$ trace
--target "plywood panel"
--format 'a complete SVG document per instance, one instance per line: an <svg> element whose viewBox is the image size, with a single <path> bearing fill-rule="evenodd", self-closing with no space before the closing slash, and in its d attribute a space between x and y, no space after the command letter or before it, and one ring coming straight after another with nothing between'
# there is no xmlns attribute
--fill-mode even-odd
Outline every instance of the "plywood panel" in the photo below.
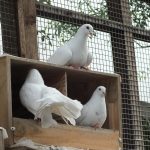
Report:
<svg viewBox="0 0 150 150"><path fill-rule="evenodd" d="M26 137L29 138L35 142L42 143L40 144L63 146L68 146L87 149L87 148L95 150L116 150L119 148L118 139L118 134L120 133L110 130L101 130L103 129L98 130L87 128L76 127L65 125L60 125L56 128L42 129L39 124L36 124L36 122L32 120L26 120L22 119L14 118L14 125L16 128L15 135L15 139L18 139L22 137Z"/></svg>
<svg viewBox="0 0 150 150"><path fill-rule="evenodd" d="M62 75L61 76L55 84L55 87L63 94L67 96L67 74L65 73Z"/></svg>

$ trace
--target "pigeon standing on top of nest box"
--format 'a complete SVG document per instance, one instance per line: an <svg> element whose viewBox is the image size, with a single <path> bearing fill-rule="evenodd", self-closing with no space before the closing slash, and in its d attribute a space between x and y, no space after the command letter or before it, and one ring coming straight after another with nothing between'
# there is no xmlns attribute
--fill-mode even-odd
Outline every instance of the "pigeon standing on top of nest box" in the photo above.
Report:
<svg viewBox="0 0 150 150"><path fill-rule="evenodd" d="M67 42L56 50L52 56L46 61L53 64L63 65L72 66L72 67L77 69L80 68L84 68L86 69L88 65L89 66L92 61L92 56L90 52L88 50L87 45L87 41L88 37L92 38L93 35L97 35L96 34L93 28L90 24L83 24L78 30L74 37Z"/></svg>
<svg viewBox="0 0 150 150"><path fill-rule="evenodd" d="M81 115L76 121L76 122L78 125L89 126L96 128L94 129L99 128L101 128L105 121L107 116L106 104L105 100L106 88L104 86L101 86L97 87L89 101L84 105L82 110Z"/></svg>
<svg viewBox="0 0 150 150"><path fill-rule="evenodd" d="M24 83L22 87L21 86L20 95L21 102L35 117L35 119L40 118L41 120L41 124L43 128L48 128L48 127L56 125L57 123L52 117L52 113L54 113L61 116L64 120L64 121L69 120L71 124L75 125L76 124L75 119L76 119L81 115L81 111L83 107L83 106L79 101L75 100L73 100L64 95L56 89L45 85L42 77L38 70L34 69L31 69L28 74Z"/></svg>

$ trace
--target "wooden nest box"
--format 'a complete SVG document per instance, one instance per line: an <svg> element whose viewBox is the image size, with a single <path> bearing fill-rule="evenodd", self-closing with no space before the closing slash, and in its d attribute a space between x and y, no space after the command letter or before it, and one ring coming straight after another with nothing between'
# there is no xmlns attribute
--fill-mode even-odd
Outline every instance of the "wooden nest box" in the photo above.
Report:
<svg viewBox="0 0 150 150"><path fill-rule="evenodd" d="M89 71L71 69L67 67L60 67L39 61L22 58L11 56L2 56L0 59L0 99L1 103L0 107L0 126L6 128L8 133L9 137L5 144L8 146L12 145L16 139L23 137L27 137L31 139L36 142L49 145L68 146L84 148L95 149L101 149L100 148L107 150L112 149L116 150L119 144L118 143L120 124L121 120L119 114L121 114L120 103L121 99L120 95L120 76L116 74L112 74ZM108 116L106 121L103 127L104 129L95 130L90 128L84 127L73 126L63 125L59 125L56 127L46 129L42 129L39 124L32 120L34 116L31 114L21 105L19 97L19 91L25 79L28 71L33 68L38 69L42 75L46 85L49 86L55 87L59 90L64 94L74 99L80 100L83 104L87 102L91 96L96 87L100 85L105 86L107 90L106 99ZM11 127L15 127L17 129L15 131L11 131Z"/></svg>

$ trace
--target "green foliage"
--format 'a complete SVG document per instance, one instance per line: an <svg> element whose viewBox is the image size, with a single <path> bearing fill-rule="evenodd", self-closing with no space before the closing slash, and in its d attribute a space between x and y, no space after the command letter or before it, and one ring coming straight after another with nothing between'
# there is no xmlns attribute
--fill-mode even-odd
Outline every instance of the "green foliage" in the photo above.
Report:
<svg viewBox="0 0 150 150"><path fill-rule="evenodd" d="M85 13L90 15L95 16L102 18L107 18L108 20L107 12L107 8L106 1L104 0L100 0L100 2L94 2L94 6L93 4L93 0L80 0L77 5L78 12ZM37 0L38 2L49 5L53 5L54 4L53 0ZM70 6L73 2L72 0L68 0L68 6L70 2Z"/></svg>
<svg viewBox="0 0 150 150"><path fill-rule="evenodd" d="M90 5L92 4L92 1L90 0L80 0L78 4L78 8L82 14L83 13L84 13L86 10L88 14L94 16L101 18L107 18L108 20L107 11L107 6L105 0L103 0L100 2L95 2L95 5L94 6Z"/></svg>
<svg viewBox="0 0 150 150"><path fill-rule="evenodd" d="M59 45L70 39L76 32L77 31L77 27L71 24L69 24L62 22L55 21L49 20L47 24L44 28L44 29L38 31L41 35L41 41L44 42L47 40L50 46L54 45L53 44L52 42L57 36L57 41L59 44ZM102 18L107 18L107 11L106 2L103 0L100 2L95 3L95 5L93 6L91 5L92 1L90 0L80 0L77 6L77 9L82 13L88 13L89 15L96 16ZM51 0L37 0L38 2L50 5L54 4L53 3L53 1ZM51 32L54 31L53 33Z"/></svg>
<svg viewBox="0 0 150 150"><path fill-rule="evenodd" d="M60 45L70 39L70 37L72 37L77 30L77 26L74 26L70 24L60 22L56 21L48 20L46 24L48 25L44 27L45 28L40 30L37 32L41 34L41 41L43 42L48 41L49 45L51 46L53 45L52 42L53 41L57 38L57 41L59 45Z"/></svg>
<svg viewBox="0 0 150 150"><path fill-rule="evenodd" d="M138 79L139 77L140 81L147 80L145 79L149 78L150 72L150 68L147 68L147 69L143 71L140 71L136 74L138 74Z"/></svg>
<svg viewBox="0 0 150 150"><path fill-rule="evenodd" d="M74 26L73 25L62 22L52 21L53 20L49 21L44 30L43 29L38 31L42 36L41 35L41 40L43 43L46 39L48 41L50 46L54 45L53 44L52 42L56 37L58 42L60 45L69 39L74 35L77 30L78 29ZM134 26L144 28L148 27L148 25L150 17L150 6L144 2L142 2L139 0L129 0L131 13L132 18ZM107 7L106 0L101 0L98 2L93 3L93 0L80 0L77 5L77 10L82 13L86 13L86 14L101 18L106 19L108 19L107 11ZM52 0L37 0L38 2L43 3L49 5L55 5L54 1ZM69 6L76 2L75 0L68 0L68 6ZM50 30L51 28L51 32Z"/></svg>
<svg viewBox="0 0 150 150"><path fill-rule="evenodd" d="M150 5L149 5L146 3L139 0L129 0L131 11L132 21L134 26L142 28L146 28L146 27L150 26Z"/></svg>

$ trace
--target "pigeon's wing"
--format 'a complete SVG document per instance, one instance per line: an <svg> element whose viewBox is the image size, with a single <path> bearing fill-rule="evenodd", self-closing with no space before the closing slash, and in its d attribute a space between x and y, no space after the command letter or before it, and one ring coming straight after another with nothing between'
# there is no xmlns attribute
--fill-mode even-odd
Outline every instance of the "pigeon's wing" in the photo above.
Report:
<svg viewBox="0 0 150 150"><path fill-rule="evenodd" d="M54 52L54 54L46 61L53 64L63 65L67 65L72 56L72 53L68 46L63 46L59 48Z"/></svg>
<svg viewBox="0 0 150 150"><path fill-rule="evenodd" d="M89 107L88 106L84 107L85 109L84 108L81 114L81 118L80 116L78 120L77 118L77 122L76 120L77 124L85 126L91 126L91 125L96 123L98 119L98 116L97 118L96 113L94 109L93 110Z"/></svg>
<svg viewBox="0 0 150 150"><path fill-rule="evenodd" d="M87 59L86 66L89 66L91 63L93 58L91 53L88 53Z"/></svg>
<svg viewBox="0 0 150 150"><path fill-rule="evenodd" d="M62 116L62 118L65 118L70 121L71 124L75 125L75 119L79 117L81 115L81 111L83 107L81 103L79 101L75 100L73 100L64 95L56 89L54 88L44 86L46 87L44 88L42 94L43 92L43 99L45 96L45 100L41 99L40 101L39 99L40 105L40 110L42 110L48 107L51 111L51 113L54 113L58 115Z"/></svg>

